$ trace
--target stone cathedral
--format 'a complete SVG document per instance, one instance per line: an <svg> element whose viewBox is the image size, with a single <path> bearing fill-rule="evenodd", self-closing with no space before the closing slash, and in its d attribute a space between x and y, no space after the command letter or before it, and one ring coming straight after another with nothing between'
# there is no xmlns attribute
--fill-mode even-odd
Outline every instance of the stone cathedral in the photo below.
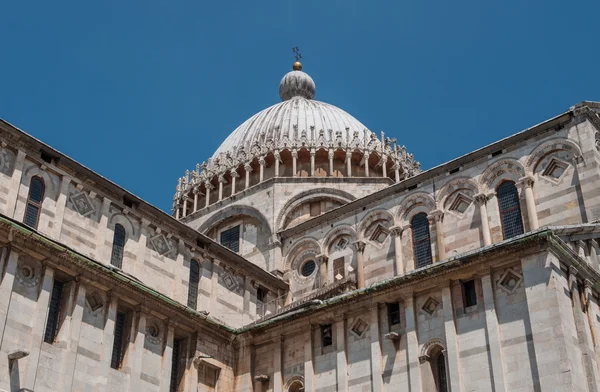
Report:
<svg viewBox="0 0 600 392"><path fill-rule="evenodd" d="M0 391L305 392L360 391L461 392L600 391L600 103L585 101L539 124L429 170L422 169L416 159L393 139L373 132L341 108L315 100L316 84L297 61L279 84L280 101L242 123L207 160L179 178L169 215L7 122L0 120Z"/></svg>

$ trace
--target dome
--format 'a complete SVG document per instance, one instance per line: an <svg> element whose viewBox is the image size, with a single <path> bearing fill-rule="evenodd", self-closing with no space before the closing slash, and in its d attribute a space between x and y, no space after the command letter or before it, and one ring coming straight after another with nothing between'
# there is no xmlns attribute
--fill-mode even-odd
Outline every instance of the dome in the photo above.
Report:
<svg viewBox="0 0 600 392"><path fill-rule="evenodd" d="M287 73L281 80L279 90L280 98L284 101L296 96L301 96L308 99L313 99L315 95L316 87L312 78L307 74L299 70L294 70Z"/></svg>
<svg viewBox="0 0 600 392"><path fill-rule="evenodd" d="M233 153L242 147L247 150L256 142L262 142L269 139L282 140L286 137L291 140L300 140L304 134L308 142L315 141L323 137L326 145L335 142L340 135L344 144L350 143L356 136L361 142L366 137L371 139L371 135L376 136L370 131L358 120L338 107L322 102L306 98L302 96L295 96L259 112L247 120L231 133L216 151L213 157L217 157L222 153Z"/></svg>

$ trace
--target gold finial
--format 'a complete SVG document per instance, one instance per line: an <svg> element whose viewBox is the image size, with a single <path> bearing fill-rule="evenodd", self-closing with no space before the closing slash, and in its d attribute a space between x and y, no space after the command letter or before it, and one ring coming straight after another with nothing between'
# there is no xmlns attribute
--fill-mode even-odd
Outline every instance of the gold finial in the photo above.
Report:
<svg viewBox="0 0 600 392"><path fill-rule="evenodd" d="M293 48L292 49L295 55L295 60L296 60L293 65L293 70L297 70L298 71L302 70L302 65L299 60L302 58L302 55L301 55L298 47L297 46Z"/></svg>

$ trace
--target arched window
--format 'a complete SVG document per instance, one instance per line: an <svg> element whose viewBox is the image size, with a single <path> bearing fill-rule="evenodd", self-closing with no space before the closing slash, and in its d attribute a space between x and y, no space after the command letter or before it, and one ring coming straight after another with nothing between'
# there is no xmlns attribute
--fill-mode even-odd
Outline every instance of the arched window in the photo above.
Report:
<svg viewBox="0 0 600 392"><path fill-rule="evenodd" d="M121 224L116 224L114 230L113 245L111 257L111 264L119 268L122 268L122 264L125 244L126 240L126 233L124 228Z"/></svg>
<svg viewBox="0 0 600 392"><path fill-rule="evenodd" d="M418 213L413 218L411 222L413 237L413 245L416 269L428 265L432 263L432 259L430 237L429 224L426 213Z"/></svg>
<svg viewBox="0 0 600 392"><path fill-rule="evenodd" d="M434 373L435 375L435 381L438 392L448 392L447 384L446 361L445 356L443 351L439 351L433 359L432 364L431 362L432 367L435 367Z"/></svg>
<svg viewBox="0 0 600 392"><path fill-rule="evenodd" d="M507 239L524 233L518 193L515 183L511 181L504 181L497 187L497 195L500 215L504 239Z"/></svg>
<svg viewBox="0 0 600 392"><path fill-rule="evenodd" d="M40 214L42 206L42 202L44 197L45 187L43 179L36 176L31 178L25 214L24 221L25 224L35 229L37 229Z"/></svg>
<svg viewBox="0 0 600 392"><path fill-rule="evenodd" d="M192 309L196 310L197 304L198 288L200 277L200 268L199 263L195 260L191 260L190 265L189 283L188 294L188 307L192 308Z"/></svg>
<svg viewBox="0 0 600 392"><path fill-rule="evenodd" d="M289 387L288 390L290 392L299 392L304 391L304 386L302 382L298 380L292 382Z"/></svg>

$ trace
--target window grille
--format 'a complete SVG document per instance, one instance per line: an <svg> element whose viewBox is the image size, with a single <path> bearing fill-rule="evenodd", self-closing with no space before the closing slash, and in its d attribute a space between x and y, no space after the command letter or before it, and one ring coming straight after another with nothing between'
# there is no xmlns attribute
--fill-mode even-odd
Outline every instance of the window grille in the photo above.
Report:
<svg viewBox="0 0 600 392"><path fill-rule="evenodd" d="M183 339L175 339L174 341L172 355L172 365L170 379L170 385L169 392L177 392L178 382L179 380L178 373L179 375L180 349Z"/></svg>
<svg viewBox="0 0 600 392"><path fill-rule="evenodd" d="M195 260L191 260L190 265L189 281L188 294L188 307L192 308L192 309L196 310L197 306L198 287L200 278L200 270L199 263Z"/></svg>
<svg viewBox="0 0 600 392"><path fill-rule="evenodd" d="M446 369L445 357L443 353L440 353L437 358L436 362L437 362L437 370L438 391L440 392L447 392L448 390L447 386Z"/></svg>
<svg viewBox="0 0 600 392"><path fill-rule="evenodd" d="M462 283L463 291L464 307L468 307L473 306L477 304L477 298L475 286L475 282L474 280L470 280Z"/></svg>
<svg viewBox="0 0 600 392"><path fill-rule="evenodd" d="M524 233L518 193L518 192L514 182L510 181L504 181L497 189L497 195L501 220L504 239L511 238Z"/></svg>
<svg viewBox="0 0 600 392"><path fill-rule="evenodd" d="M315 260L307 260L301 267L301 272L302 276L307 277L311 276L315 270L316 269L316 265L314 261Z"/></svg>
<svg viewBox="0 0 600 392"><path fill-rule="evenodd" d="M111 360L111 368L115 369L119 369L122 364L125 333L126 314L123 312L117 312L115 323L114 337L112 353Z"/></svg>
<svg viewBox="0 0 600 392"><path fill-rule="evenodd" d="M413 245L416 269L427 265L432 264L432 259L430 237L429 224L427 216L425 213L419 213L414 216L411 222L413 237Z"/></svg>
<svg viewBox="0 0 600 392"><path fill-rule="evenodd" d="M341 258L336 258L333 263L333 271L334 279L339 280L345 277L345 261L344 257L339 257Z"/></svg>
<svg viewBox="0 0 600 392"><path fill-rule="evenodd" d="M58 326L61 307L61 300L63 288L63 283L56 280L54 280L49 304L49 308L44 338L44 342L52 344L56 337L58 330Z"/></svg>
<svg viewBox="0 0 600 392"><path fill-rule="evenodd" d="M126 233L124 228L121 224L116 224L114 230L113 245L111 257L111 264L119 268L122 268L122 264L125 244L126 240Z"/></svg>
<svg viewBox="0 0 600 392"><path fill-rule="evenodd" d="M39 177L36 176L31 178L30 184L26 208L24 222L28 226L37 229L41 209L45 191L45 186L43 180Z"/></svg>
<svg viewBox="0 0 600 392"><path fill-rule="evenodd" d="M228 248L234 252L239 252L240 229L240 225L238 225L223 231L220 235L220 242L223 246Z"/></svg>
<svg viewBox="0 0 600 392"><path fill-rule="evenodd" d="M399 303L395 302L397 303L387 303L388 321L390 326L400 324L400 310Z"/></svg>
<svg viewBox="0 0 600 392"><path fill-rule="evenodd" d="M266 302L266 299L267 293L265 289L259 287L258 289L257 287L257 300L262 303Z"/></svg>

